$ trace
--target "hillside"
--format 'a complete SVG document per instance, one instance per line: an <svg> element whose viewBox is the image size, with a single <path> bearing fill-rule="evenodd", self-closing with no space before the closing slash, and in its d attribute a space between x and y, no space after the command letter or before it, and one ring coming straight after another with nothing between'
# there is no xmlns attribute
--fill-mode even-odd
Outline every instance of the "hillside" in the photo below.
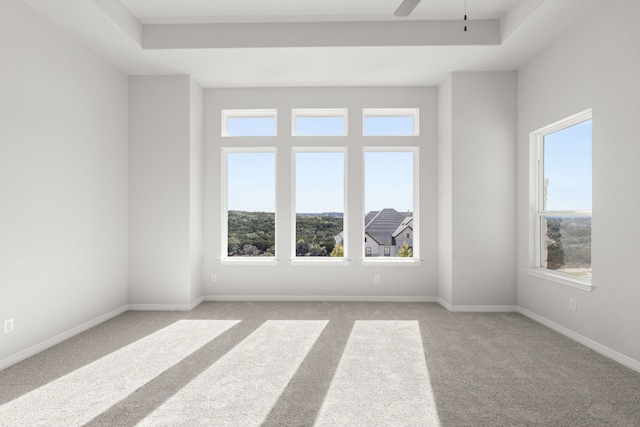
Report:
<svg viewBox="0 0 640 427"><path fill-rule="evenodd" d="M275 256L275 214L266 212L250 212L229 210L228 215L228 256ZM343 228L342 213L334 212L314 214L305 213L297 216L296 227L296 256L329 256L335 245L334 236L341 232Z"/></svg>

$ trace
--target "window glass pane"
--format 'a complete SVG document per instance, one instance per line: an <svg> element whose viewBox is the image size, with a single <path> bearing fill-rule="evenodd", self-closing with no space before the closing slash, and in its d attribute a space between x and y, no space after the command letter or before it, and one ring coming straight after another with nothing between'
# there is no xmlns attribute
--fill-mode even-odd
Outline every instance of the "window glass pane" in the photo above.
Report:
<svg viewBox="0 0 640 427"><path fill-rule="evenodd" d="M344 213L344 152L296 152L295 157L295 186L296 222L296 256L323 256L343 257L344 237L343 229Z"/></svg>
<svg viewBox="0 0 640 427"><path fill-rule="evenodd" d="M275 256L275 152L250 153L242 152L227 153L227 198L228 220L227 256Z"/></svg>
<svg viewBox="0 0 640 427"><path fill-rule="evenodd" d="M345 116L295 116L295 136L338 136L345 135Z"/></svg>
<svg viewBox="0 0 640 427"><path fill-rule="evenodd" d="M592 210L592 121L589 120L544 136L544 186L545 190L543 211L580 210Z"/></svg>
<svg viewBox="0 0 640 427"><path fill-rule="evenodd" d="M591 278L591 216L581 216L577 217L565 216L548 216L541 218L542 241L541 267L585 278Z"/></svg>
<svg viewBox="0 0 640 427"><path fill-rule="evenodd" d="M377 116L373 115L369 116L364 116L364 136L410 136L414 135L414 118L412 115L392 116Z"/></svg>
<svg viewBox="0 0 640 427"><path fill-rule="evenodd" d="M227 136L276 136L276 117L227 117Z"/></svg>
<svg viewBox="0 0 640 427"><path fill-rule="evenodd" d="M365 180L365 253L368 253L367 247L371 247L371 256L392 256L409 257L413 256L414 202L413 198L414 172L414 152L405 151L387 152L369 151L364 154Z"/></svg>

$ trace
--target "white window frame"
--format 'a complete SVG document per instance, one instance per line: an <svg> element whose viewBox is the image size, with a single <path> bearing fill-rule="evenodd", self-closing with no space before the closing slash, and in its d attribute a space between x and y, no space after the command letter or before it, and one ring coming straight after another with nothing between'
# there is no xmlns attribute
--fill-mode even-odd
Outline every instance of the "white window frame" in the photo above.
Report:
<svg viewBox="0 0 640 427"><path fill-rule="evenodd" d="M588 109L530 133L530 157L532 161L530 167L530 242L530 267L526 269L527 273L532 276L587 291L591 291L593 287L591 278L583 278L552 270L542 267L543 236L541 223L544 216L592 216L592 210L547 211L542 209L544 205L544 137L551 134L592 119L592 110Z"/></svg>
<svg viewBox="0 0 640 427"><path fill-rule="evenodd" d="M278 241L278 208L277 153L277 147L222 147L221 152L221 229L222 233L221 238L221 254L220 263L226 265L277 265L279 248ZM228 257L228 172L228 153L273 153L274 157L275 189L274 188L275 206L274 242L275 248L275 253L273 257Z"/></svg>
<svg viewBox="0 0 640 427"><path fill-rule="evenodd" d="M420 266L422 262L420 258L420 196L420 150L418 146L365 146L362 150L362 210L360 222L362 232L364 235L365 225L364 220L367 213L365 210L366 203L365 196L366 179L365 178L366 171L365 154L368 152L413 152L413 255L411 258L399 257L387 257L383 256L373 257L367 257L363 246L361 262L363 266L378 266L382 264L391 266L410 265Z"/></svg>
<svg viewBox="0 0 640 427"><path fill-rule="evenodd" d="M240 138L261 138L277 136L278 124L277 109L227 109L221 111L221 137ZM275 135L250 136L234 135L228 135L228 118L263 118L265 117L271 117L275 119Z"/></svg>
<svg viewBox="0 0 640 427"><path fill-rule="evenodd" d="M292 130L292 136L299 137L335 137L348 136L348 108L330 108L301 109L297 108L292 110L291 122ZM343 133L339 135L298 135L296 128L296 117L343 117L344 123Z"/></svg>
<svg viewBox="0 0 640 427"><path fill-rule="evenodd" d="M348 184L347 179L348 173L347 169L348 165L348 149L345 147L323 147L292 147L291 154L291 232L291 256L290 260L292 265L310 265L314 264L321 265L348 265L350 261L348 257ZM296 153L343 153L344 169L343 188L343 246L344 256L341 258L329 257L300 257L296 255L296 185Z"/></svg>
<svg viewBox="0 0 640 427"><path fill-rule="evenodd" d="M390 136L402 138L403 137L420 136L419 115L419 108L364 108L362 116L362 132L363 136L368 137ZM365 123L366 117L403 117L406 116L411 116L413 119L413 135L366 135L365 130Z"/></svg>

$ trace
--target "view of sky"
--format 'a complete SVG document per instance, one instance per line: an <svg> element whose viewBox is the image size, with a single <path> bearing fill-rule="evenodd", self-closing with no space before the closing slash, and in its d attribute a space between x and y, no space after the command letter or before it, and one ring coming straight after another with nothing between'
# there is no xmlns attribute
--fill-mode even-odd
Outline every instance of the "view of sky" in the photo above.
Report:
<svg viewBox="0 0 640 427"><path fill-rule="evenodd" d="M546 210L592 210L592 121L589 120L548 135L544 137L544 177L548 181Z"/></svg>
<svg viewBox="0 0 640 427"><path fill-rule="evenodd" d="M227 120L227 134L230 136L272 136L276 135L276 117L229 117Z"/></svg>
<svg viewBox="0 0 640 427"><path fill-rule="evenodd" d="M296 190L296 213L344 212L344 152L300 152L295 155L296 180L295 184Z"/></svg>
<svg viewBox="0 0 640 427"><path fill-rule="evenodd" d="M414 127L413 116L366 116L364 119L364 136L371 136L379 135L383 136L406 136L414 134Z"/></svg>
<svg viewBox="0 0 640 427"><path fill-rule="evenodd" d="M228 186L227 197L227 209L254 212L275 212L275 191L276 187L275 178L275 152L266 152L262 153L227 153L227 182Z"/></svg>
<svg viewBox="0 0 640 427"><path fill-rule="evenodd" d="M365 152L364 158L365 178L365 212L376 211L386 208L392 208L400 212L413 212L413 186L414 182L413 163L414 152L401 152Z"/></svg>
<svg viewBox="0 0 640 427"><path fill-rule="evenodd" d="M298 152L295 159L296 213L344 212L344 152ZM383 152L371 151L364 153L365 212L390 208L400 211L413 211L413 152ZM275 170L275 153L227 153L228 209L255 212L274 212L276 195ZM381 117L373 116L365 119L365 127L370 135L413 135L413 117ZM344 117L297 117L296 130L298 135L327 135L342 134L344 129ZM227 126L229 135L255 136L275 134L275 118L252 118L229 118Z"/></svg>
<svg viewBox="0 0 640 427"><path fill-rule="evenodd" d="M310 117L298 116L295 122L296 135L301 136L308 136L312 135L317 136L321 136L344 135L345 132L344 127L344 117L329 116L323 117L316 116L314 117Z"/></svg>

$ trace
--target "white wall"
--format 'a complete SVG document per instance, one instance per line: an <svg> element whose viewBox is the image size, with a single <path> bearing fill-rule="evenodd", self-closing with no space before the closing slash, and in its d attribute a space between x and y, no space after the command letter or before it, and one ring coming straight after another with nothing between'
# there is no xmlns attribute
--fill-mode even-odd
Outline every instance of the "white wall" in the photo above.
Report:
<svg viewBox="0 0 640 427"><path fill-rule="evenodd" d="M452 74L452 202L452 304L460 306L516 306L516 192L517 130L517 72L465 72Z"/></svg>
<svg viewBox="0 0 640 427"><path fill-rule="evenodd" d="M518 303L521 307L640 362L640 342L638 338L640 286L637 276L640 257L640 229L638 225L640 174L640 145L637 140L640 133L640 50L638 42L640 38L640 3L636 0L614 0L605 2L587 18L519 72L518 288ZM581 111L593 107L593 219L592 242L593 292L587 292L528 276L525 271L532 243L529 234L529 132ZM577 299L577 312L568 311L568 298Z"/></svg>
<svg viewBox="0 0 640 427"><path fill-rule="evenodd" d="M136 304L188 305L200 296L201 260L198 232L201 228L201 191L199 182L201 178L201 102L202 90L185 75L170 76L142 76L129 78L129 221L130 230L129 303Z"/></svg>
<svg viewBox="0 0 640 427"><path fill-rule="evenodd" d="M126 305L127 301L127 78L42 17L19 0L0 1L0 221L0 320L15 318L15 331L0 337L0 361L24 351L53 337Z"/></svg>
<svg viewBox="0 0 640 427"><path fill-rule="evenodd" d="M452 209L452 180L453 176L452 151L453 144L452 137L453 125L452 86L451 75L439 87L438 143L438 297L447 304L452 304L453 290L453 257L452 242L453 238Z"/></svg>
<svg viewBox="0 0 640 427"><path fill-rule="evenodd" d="M399 297L421 299L437 295L437 136L437 88L284 88L262 89L205 89L204 281L204 294L216 297L287 296L310 297L318 296L349 297ZM362 146L401 144L402 137L362 137L362 107L420 107L420 137L406 137L406 145L420 144L420 209L421 215L420 242L422 266L378 267L363 266L360 261L363 251L362 217L363 211L363 173ZM345 267L309 266L291 266L289 259L291 252L291 146L314 146L316 142L348 147L348 211L351 216L348 231L351 264ZM221 252L221 146L277 146L278 212L277 227L280 262L275 266L234 266L220 264ZM259 139L220 137L220 109L278 108L278 137ZM317 139L317 137L291 137L291 108L349 108L349 136ZM217 274L217 283L211 283L208 279L212 273ZM373 283L373 274L380 274L380 283Z"/></svg>
<svg viewBox="0 0 640 427"><path fill-rule="evenodd" d="M190 297L189 301L194 302L202 296L203 253L203 159L203 102L204 90L196 83L191 80L190 91L190 204L189 208L190 216Z"/></svg>

